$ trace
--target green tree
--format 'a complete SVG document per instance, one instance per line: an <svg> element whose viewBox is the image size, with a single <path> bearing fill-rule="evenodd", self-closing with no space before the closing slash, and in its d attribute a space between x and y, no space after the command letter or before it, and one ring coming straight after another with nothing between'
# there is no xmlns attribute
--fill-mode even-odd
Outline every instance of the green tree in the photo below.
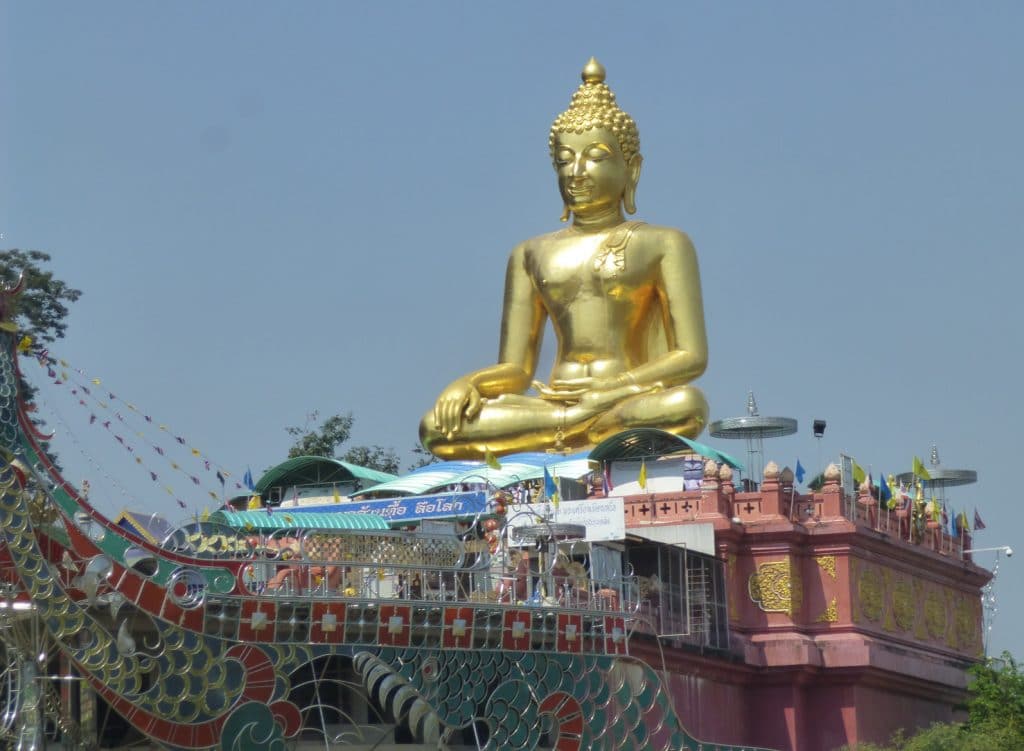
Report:
<svg viewBox="0 0 1024 751"><path fill-rule="evenodd" d="M412 451L414 458L413 462L408 466L407 471L412 471L424 466L436 463L441 460L432 454L419 442L413 447Z"/></svg>
<svg viewBox="0 0 1024 751"><path fill-rule="evenodd" d="M42 267L51 260L50 255L41 251L10 249L0 251L0 284L12 288L22 277L24 281L23 291L17 297L0 299L0 321L14 325L18 336L27 335L37 348L64 337L67 328L66 319L69 312L67 305L76 301L82 293L53 276L52 272ZM36 396L36 389L22 377L19 382L19 389L24 402L31 404ZM48 442L43 441L42 446L49 454L56 467L60 467L58 459L50 450ZM33 416L33 420L39 427L45 424Z"/></svg>
<svg viewBox="0 0 1024 751"><path fill-rule="evenodd" d="M971 670L973 681L970 687L969 719L967 724L970 729L985 728L996 726L1005 728L1018 736L1021 742L1018 748L1024 748L1024 674L1011 654L1004 651L999 658L992 658L983 664L974 666Z"/></svg>
<svg viewBox="0 0 1024 751"><path fill-rule="evenodd" d="M348 449L345 454L341 457L344 461L361 466L392 474L398 474L400 460L394 449L389 448L385 449L377 444L372 446L354 446Z"/></svg>
<svg viewBox="0 0 1024 751"><path fill-rule="evenodd" d="M391 474L397 474L399 470L399 458L394 449L376 445L370 446L360 445L348 447L344 453L339 454L341 446L349 440L354 419L351 413L333 415L325 419L317 426L320 421L319 412L315 411L307 415L306 423L303 427L293 426L285 429L295 440L288 452L289 459L300 456L321 456L330 457Z"/></svg>
<svg viewBox="0 0 1024 751"><path fill-rule="evenodd" d="M20 276L24 275L25 289L12 303L5 315L17 324L19 332L26 334L37 343L50 343L65 336L66 328L66 318L69 312L67 304L77 301L82 293L53 276L52 272L43 268L41 264L50 263L50 255L40 251L11 249L0 251L0 282L9 285L15 284Z"/></svg>
<svg viewBox="0 0 1024 751"><path fill-rule="evenodd" d="M286 432L296 439L288 452L289 459L300 456L317 456L334 457L338 447L349 439L354 419L351 413L334 415L324 420L318 430L315 426L319 419L319 412L315 411L307 415L306 423L303 427L294 426L286 428Z"/></svg>
<svg viewBox="0 0 1024 751"><path fill-rule="evenodd" d="M1009 653L1004 652L1001 656L971 668L972 682L969 687L968 720L965 724L937 723L907 738L902 730L895 734L888 745L860 744L851 748L845 747L839 751L1004 751L1024 749L1024 676L1018 664Z"/></svg>

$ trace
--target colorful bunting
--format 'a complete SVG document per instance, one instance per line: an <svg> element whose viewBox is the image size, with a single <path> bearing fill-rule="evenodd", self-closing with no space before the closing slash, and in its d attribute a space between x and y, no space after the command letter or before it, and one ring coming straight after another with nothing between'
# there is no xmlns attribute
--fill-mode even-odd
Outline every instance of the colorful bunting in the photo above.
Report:
<svg viewBox="0 0 1024 751"><path fill-rule="evenodd" d="M147 424L153 424L153 418L148 415L142 415L133 403L122 400L112 391L108 391L109 402L99 399L85 383L77 380L73 374L79 374L96 387L103 383L99 378L89 378L81 369L72 367L67 361L52 358L46 349L35 355L39 365L46 370L49 377L56 379L57 374L54 368L59 362L61 368L60 379L53 381L58 385L66 385L73 396L85 395L100 409L110 411L115 419L129 430L131 434L151 447L156 454L166 459L171 469L180 472L196 486L203 486L199 477L184 470L181 465L169 458L165 449L149 439L143 431L135 429L126 418L130 413L136 413ZM111 435L114 440L133 456L136 465L140 465L149 475L152 482L159 482L159 476L137 453L126 437L130 434L112 430L113 419L101 420L93 410L88 417L88 424L93 425L99 422ZM216 465L197 448L188 446L185 437L174 435L175 441L188 449L191 455L202 460L204 469L210 472ZM216 467L216 473L223 490L230 473L220 467ZM116 401L122 404L131 412L124 413L111 407ZM169 485L162 485L163 489L174 498L175 492ZM86 399L78 398L79 405L88 408ZM170 434L170 429L161 423L160 430ZM218 493L210 492L211 497L218 501ZM184 500L176 499L181 507L185 508ZM74 441L73 433L68 429L68 435ZM122 487L122 494L128 494ZM116 482L107 475L108 480Z"/></svg>

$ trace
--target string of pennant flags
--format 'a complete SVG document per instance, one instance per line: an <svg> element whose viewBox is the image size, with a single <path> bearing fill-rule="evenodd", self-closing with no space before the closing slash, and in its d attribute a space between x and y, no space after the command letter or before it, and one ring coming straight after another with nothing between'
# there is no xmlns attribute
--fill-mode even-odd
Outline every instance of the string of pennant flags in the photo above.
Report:
<svg viewBox="0 0 1024 751"><path fill-rule="evenodd" d="M96 475L103 478L106 482L113 486L126 501L132 501L132 495L117 478L109 474L81 441L80 442L68 422L52 403L44 402L43 409L50 419L47 424L55 424L61 427L63 436L66 436L71 443L86 461ZM88 497L89 481L83 479L80 491L84 497Z"/></svg>
<svg viewBox="0 0 1024 751"><path fill-rule="evenodd" d="M103 381L72 365L68 361L52 356L44 349L36 353L36 360L54 385L66 388L78 405L88 412L87 424L104 428L111 437L155 483L183 509L189 507L174 487L160 476L166 471L152 460L152 455L173 472L179 474L218 503L226 502L229 481L238 491L244 488L224 466L215 461L166 424L157 422L133 403L123 399L107 388L103 388ZM189 470L173 456L171 451L144 431L161 431L180 450L198 462L203 470ZM204 474L213 476L220 485L219 495L200 479ZM58 418L64 428L73 435L64 419ZM95 461L83 451L89 463L98 468ZM126 491L118 484L120 491L127 496ZM106 479L113 479L104 472ZM141 450L143 446L150 451Z"/></svg>

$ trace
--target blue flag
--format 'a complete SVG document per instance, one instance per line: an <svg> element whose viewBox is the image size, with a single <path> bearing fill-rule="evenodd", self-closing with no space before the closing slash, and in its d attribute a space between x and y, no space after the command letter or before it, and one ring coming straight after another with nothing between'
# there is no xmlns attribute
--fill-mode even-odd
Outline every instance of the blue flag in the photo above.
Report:
<svg viewBox="0 0 1024 751"><path fill-rule="evenodd" d="M255 490L255 483L254 485L251 469L247 467L247 469L243 477L243 482L248 490L253 491Z"/></svg>
<svg viewBox="0 0 1024 751"><path fill-rule="evenodd" d="M795 476L796 481L802 484L805 476L805 470L800 462L799 458L796 463Z"/></svg>
<svg viewBox="0 0 1024 751"><path fill-rule="evenodd" d="M878 485L880 494L879 498L880 502L888 504L892 497L892 492L886 480L886 476L882 473L879 478L879 485Z"/></svg>
<svg viewBox="0 0 1024 751"><path fill-rule="evenodd" d="M544 470L544 484L545 494L550 501L557 504L558 502L558 488L547 467L545 465Z"/></svg>

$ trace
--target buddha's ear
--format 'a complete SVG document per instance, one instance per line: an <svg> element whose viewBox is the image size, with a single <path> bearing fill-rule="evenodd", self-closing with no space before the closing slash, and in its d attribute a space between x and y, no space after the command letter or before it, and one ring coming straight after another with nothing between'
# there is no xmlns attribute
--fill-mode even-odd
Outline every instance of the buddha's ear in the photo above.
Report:
<svg viewBox="0 0 1024 751"><path fill-rule="evenodd" d="M640 175L643 158L641 154L637 153L630 158L627 164L627 182L623 196L623 202L625 211L629 214L635 214L637 209L635 200L636 190Z"/></svg>

